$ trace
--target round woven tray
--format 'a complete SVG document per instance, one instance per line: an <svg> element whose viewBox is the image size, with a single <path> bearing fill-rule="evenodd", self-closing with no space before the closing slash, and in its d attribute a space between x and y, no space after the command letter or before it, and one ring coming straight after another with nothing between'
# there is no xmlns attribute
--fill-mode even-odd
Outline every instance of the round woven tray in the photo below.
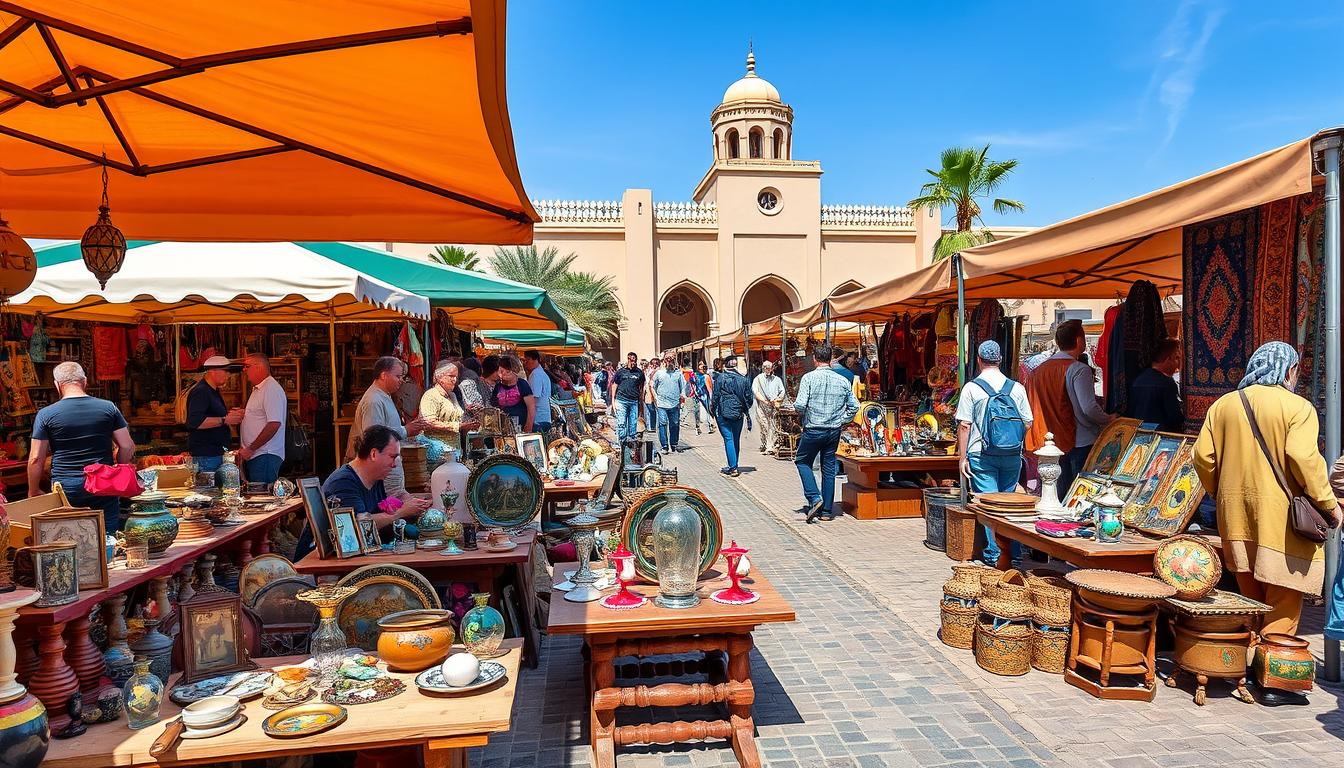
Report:
<svg viewBox="0 0 1344 768"><path fill-rule="evenodd" d="M985 493L976 495L976 501L985 506L996 507L1008 509L1033 509L1040 498L1030 494L1012 493Z"/></svg>
<svg viewBox="0 0 1344 768"><path fill-rule="evenodd" d="M1064 577L1071 585L1100 594L1155 601L1165 599L1176 594L1175 588L1159 580L1130 573L1100 569L1080 569L1068 573Z"/></svg>

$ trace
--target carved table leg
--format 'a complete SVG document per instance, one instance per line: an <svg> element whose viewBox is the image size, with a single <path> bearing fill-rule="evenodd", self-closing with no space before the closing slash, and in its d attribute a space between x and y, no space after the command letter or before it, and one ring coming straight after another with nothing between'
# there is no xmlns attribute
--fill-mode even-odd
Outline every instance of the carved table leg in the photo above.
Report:
<svg viewBox="0 0 1344 768"><path fill-rule="evenodd" d="M1165 681L1165 686L1172 688L1178 688L1178 679L1181 672L1182 671L1180 667L1175 667Z"/></svg>
<svg viewBox="0 0 1344 768"><path fill-rule="evenodd" d="M109 649L120 648L128 658L132 655L127 641L128 629L125 617L126 594L119 593L109 597L103 604L104 615L107 628Z"/></svg>
<svg viewBox="0 0 1344 768"><path fill-rule="evenodd" d="M69 699L80 687L80 682L75 672L67 663L64 657L66 645L62 637L66 623L49 624L38 627L40 666L30 679L29 691L41 700L47 711L50 729L53 733L63 731L71 722L66 710Z"/></svg>
<svg viewBox="0 0 1344 768"><path fill-rule="evenodd" d="M268 526L260 534L257 539L255 550L258 555L268 554L271 552L270 541L270 536L272 527Z"/></svg>
<svg viewBox="0 0 1344 768"><path fill-rule="evenodd" d="M730 681L748 686L747 693L728 703L729 718L732 729L731 742L741 768L759 768L761 761L754 742L754 723L752 712L755 691L751 689L750 653L753 646L753 638L749 633L732 634L728 638L728 677Z"/></svg>
<svg viewBox="0 0 1344 768"><path fill-rule="evenodd" d="M1203 706L1206 702L1206 688L1208 681L1208 677L1203 674L1196 674L1197 686L1194 695L1194 703L1199 706Z"/></svg>
<svg viewBox="0 0 1344 768"><path fill-rule="evenodd" d="M615 654L615 642L610 639L592 639L591 644L591 659L592 679L590 701L590 736L595 768L615 768L615 708L600 710L596 709L596 694L604 689L614 686L615 680L614 658Z"/></svg>
<svg viewBox="0 0 1344 768"><path fill-rule="evenodd" d="M238 562L240 566L245 565L253 559L251 550L252 546L252 542L250 538L244 537L239 539Z"/></svg>
<svg viewBox="0 0 1344 768"><path fill-rule="evenodd" d="M14 640L16 648L16 670L18 682L27 687L32 677L40 667L41 660L37 648L37 637L35 628L30 626L21 631L15 631Z"/></svg>
<svg viewBox="0 0 1344 768"><path fill-rule="evenodd" d="M215 586L214 575L214 570L217 559L216 555L212 553L207 553L200 558L197 565L198 579L198 587Z"/></svg>
<svg viewBox="0 0 1344 768"><path fill-rule="evenodd" d="M90 621L88 616L81 616L70 621L67 626L66 638L65 661L74 671L79 681L79 686L85 702L92 705L96 700L101 687L100 683L107 674L106 664L101 653L90 637Z"/></svg>
<svg viewBox="0 0 1344 768"><path fill-rule="evenodd" d="M195 561L186 561L183 565L179 578L178 595L178 604L180 605L195 596L195 591L192 585L195 573Z"/></svg>
<svg viewBox="0 0 1344 768"><path fill-rule="evenodd" d="M1246 687L1246 678L1243 677L1237 680L1236 685L1235 696L1241 701L1249 704L1254 703L1254 699Z"/></svg>
<svg viewBox="0 0 1344 768"><path fill-rule="evenodd" d="M172 577L166 576L152 577L151 595L157 610L157 617L162 621L166 620L173 610L168 594L169 581Z"/></svg>

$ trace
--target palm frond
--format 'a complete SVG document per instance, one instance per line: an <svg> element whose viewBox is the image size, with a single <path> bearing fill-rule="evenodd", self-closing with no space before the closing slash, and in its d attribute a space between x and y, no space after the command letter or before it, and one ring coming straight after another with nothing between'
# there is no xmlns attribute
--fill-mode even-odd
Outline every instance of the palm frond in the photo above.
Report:
<svg viewBox="0 0 1344 768"><path fill-rule="evenodd" d="M474 271L480 271L479 257L476 251L468 251L461 246L453 245L441 245L436 247L429 257L432 261L457 268Z"/></svg>
<svg viewBox="0 0 1344 768"><path fill-rule="evenodd" d="M992 233L986 229L973 229L964 231L946 232L935 243L933 257L934 261L940 261L968 248L990 242L995 239Z"/></svg>
<svg viewBox="0 0 1344 768"><path fill-rule="evenodd" d="M1009 212L1021 212L1025 210L1025 204L1020 201L1009 199L996 198L991 204L996 213L1005 214Z"/></svg>
<svg viewBox="0 0 1344 768"><path fill-rule="evenodd" d="M623 316L615 296L614 278L571 269L579 254L573 253L562 254L557 246L549 246L539 251L534 245L497 248L489 261L492 270L502 277L542 288L557 307L572 323L582 328L597 343L609 343L617 339L617 327Z"/></svg>

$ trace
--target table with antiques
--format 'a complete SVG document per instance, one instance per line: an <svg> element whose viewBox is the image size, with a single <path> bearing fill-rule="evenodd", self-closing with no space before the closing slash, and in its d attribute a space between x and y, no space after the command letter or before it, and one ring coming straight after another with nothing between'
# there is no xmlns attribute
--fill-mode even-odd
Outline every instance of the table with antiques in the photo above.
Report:
<svg viewBox="0 0 1344 768"><path fill-rule="evenodd" d="M302 508L302 502L295 498L250 511L237 525L213 527L203 522L193 538L185 538L180 534L157 553L151 543L150 556L143 567L128 568L124 559L106 565L106 587L79 590L74 600L43 608L33 604L19 609L15 634L18 680L47 707L52 732L60 731L69 723L68 704L74 693L80 692L86 704L96 701L106 682L103 654L90 636L92 610L105 602L125 604L125 595L134 588L152 581L151 596L164 619L171 611L167 583L199 561L208 561L212 569L216 553L228 551L239 565L245 565L253 556L268 553L270 529L292 512Z"/></svg>
<svg viewBox="0 0 1344 768"><path fill-rule="evenodd" d="M762 765L755 742L752 709L755 693L751 677L750 653L753 646L752 632L760 625L795 620L793 609L762 574L741 582L760 598L746 605L723 604L710 599L711 593L730 585L722 559L697 583L696 592L701 599L694 607L679 609L661 607L652 599L631 609L614 610L593 602L552 601L548 633L584 636L586 644L591 726L590 737L596 768L614 768L617 747L643 743L664 743L712 738L729 739L740 765L751 768ZM616 709L623 707L666 707L717 703L727 705L728 718L690 722L659 722L637 725L616 726ZM679 672L708 674L709 683L678 683L617 685L617 676L628 679L669 674L674 667L656 662L621 664L616 660L686 653L704 654L703 660L691 660L674 666ZM658 590L658 585L633 585L634 592L651 598ZM557 577L577 568L575 562L556 566Z"/></svg>
<svg viewBox="0 0 1344 768"><path fill-rule="evenodd" d="M897 487L880 480L880 474L885 472L912 473L930 477L936 482L956 480L959 457L954 455L860 456L838 456L842 471L847 478L841 489L841 505L844 510L863 520L918 517L922 516L923 496L921 487Z"/></svg>
<svg viewBox="0 0 1344 768"><path fill-rule="evenodd" d="M594 497L603 488L605 477L601 476L588 481L572 480L561 481L553 480L546 481L544 487L544 503L542 519L546 521L555 520L558 506L562 504L569 504Z"/></svg>
<svg viewBox="0 0 1344 768"><path fill-rule="evenodd" d="M1094 568L1115 570L1138 574L1153 574L1153 558L1163 541L1126 528L1117 542L1098 542L1094 539L1077 537L1062 538L1049 536L1036 530L1034 522L1011 520L979 510L977 520L992 529L1001 552L997 566L1001 571L1011 568L1010 541L1016 541L1025 546L1080 568ZM1210 535L1199 536L1216 548L1221 548L1220 538Z"/></svg>
<svg viewBox="0 0 1344 768"><path fill-rule="evenodd" d="M396 748L418 750L426 768L466 768L468 748L486 745L491 734L509 730L516 689L522 641L506 640L499 648L507 653L493 659L506 669L506 681L472 695L431 696L421 691L415 681L417 673L388 671L388 676L405 683L405 690L391 698L348 706L345 722L322 732L295 738L279 738L264 734L261 724L276 712L263 708L260 698L243 702L244 721L233 730L209 738L183 739L157 759L149 755L150 747L181 708L165 696L160 713L160 725L129 731L125 721L94 727L78 739L52 741L43 766L47 768L108 768L112 766L148 766L220 763L332 752L359 751L373 764L388 765L393 760L415 765L419 756L392 751ZM275 668L304 661L305 656L258 659L261 668Z"/></svg>

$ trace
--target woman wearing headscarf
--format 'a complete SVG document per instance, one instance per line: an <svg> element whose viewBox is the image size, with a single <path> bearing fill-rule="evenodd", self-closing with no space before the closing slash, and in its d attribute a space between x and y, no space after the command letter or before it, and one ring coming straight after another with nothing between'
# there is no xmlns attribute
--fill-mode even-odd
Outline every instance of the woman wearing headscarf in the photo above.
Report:
<svg viewBox="0 0 1344 768"><path fill-rule="evenodd" d="M1324 577L1324 555L1322 545L1296 534L1289 519L1290 496L1304 495L1336 526L1341 514L1328 480L1325 462L1318 449L1319 418L1311 403L1292 392L1298 380L1298 353L1285 342L1268 342L1256 350L1236 391L1220 397L1209 409L1194 448L1193 461L1200 480L1216 504L1225 565L1234 572L1242 594L1270 605L1262 631L1296 634L1304 595L1320 596ZM1285 493L1254 435L1241 396L1245 396L1270 454L1281 470L1290 489Z"/></svg>

